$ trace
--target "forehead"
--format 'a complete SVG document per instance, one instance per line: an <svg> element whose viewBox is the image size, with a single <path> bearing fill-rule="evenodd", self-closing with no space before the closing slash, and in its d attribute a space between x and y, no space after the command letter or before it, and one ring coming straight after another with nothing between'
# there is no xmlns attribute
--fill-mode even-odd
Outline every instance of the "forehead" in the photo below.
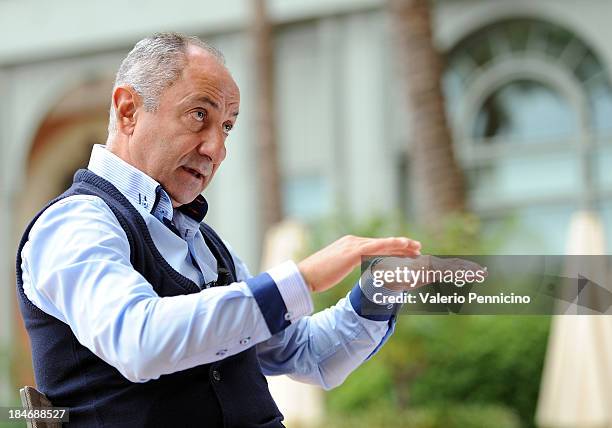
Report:
<svg viewBox="0 0 612 428"><path fill-rule="evenodd" d="M226 104L234 104L239 102L239 89L228 70L213 54L197 46L189 46L187 52L187 64L183 71L179 82L190 95L202 95L213 96Z"/></svg>

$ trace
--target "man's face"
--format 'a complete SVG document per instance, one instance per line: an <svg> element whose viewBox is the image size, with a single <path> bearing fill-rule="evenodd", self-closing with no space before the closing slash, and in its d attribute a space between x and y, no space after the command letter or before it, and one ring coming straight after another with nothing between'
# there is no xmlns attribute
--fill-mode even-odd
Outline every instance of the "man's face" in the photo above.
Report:
<svg viewBox="0 0 612 428"><path fill-rule="evenodd" d="M171 198L174 206L190 203L206 188L226 155L225 141L237 118L240 98L238 87L225 67L219 63L211 54L198 47L190 46L187 53L187 65L178 79L161 93L158 109L154 112L148 112L141 106L136 110L134 131L129 140L129 162L160 183Z"/></svg>

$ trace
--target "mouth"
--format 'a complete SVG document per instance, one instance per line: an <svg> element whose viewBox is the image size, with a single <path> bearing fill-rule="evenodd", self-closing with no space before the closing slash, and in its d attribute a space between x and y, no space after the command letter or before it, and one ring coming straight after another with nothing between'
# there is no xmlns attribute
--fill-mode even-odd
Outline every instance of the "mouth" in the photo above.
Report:
<svg viewBox="0 0 612 428"><path fill-rule="evenodd" d="M194 177L199 180L204 178L205 176L204 174L198 171L198 170L183 166L182 168L188 173L192 175Z"/></svg>

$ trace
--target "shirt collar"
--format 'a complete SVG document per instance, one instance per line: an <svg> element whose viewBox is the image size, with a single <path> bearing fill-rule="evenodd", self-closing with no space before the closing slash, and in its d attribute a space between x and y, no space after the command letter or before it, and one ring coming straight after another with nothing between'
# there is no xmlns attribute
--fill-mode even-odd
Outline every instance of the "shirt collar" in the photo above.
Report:
<svg viewBox="0 0 612 428"><path fill-rule="evenodd" d="M190 218L198 222L198 223L202 222L208 210L208 204L206 200L202 195L198 195L191 203L182 205L178 207L178 210Z"/></svg>
<svg viewBox="0 0 612 428"><path fill-rule="evenodd" d="M88 167L90 171L113 184L135 207L140 206L160 220L164 218L173 219L173 209L171 200L167 193L158 182L114 154L103 145L97 144L93 147ZM202 195L198 195L191 203L180 206L178 210L199 223L204 219L208 209L208 203Z"/></svg>

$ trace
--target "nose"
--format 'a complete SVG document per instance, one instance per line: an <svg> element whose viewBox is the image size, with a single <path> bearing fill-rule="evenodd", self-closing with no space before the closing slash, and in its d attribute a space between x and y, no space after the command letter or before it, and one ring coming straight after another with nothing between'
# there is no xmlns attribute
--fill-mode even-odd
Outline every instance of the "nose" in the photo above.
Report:
<svg viewBox="0 0 612 428"><path fill-rule="evenodd" d="M198 153L203 156L208 156L214 164L218 165L224 160L226 155L225 141L226 135L222 132L218 132L211 129L202 136L202 139L198 147Z"/></svg>

